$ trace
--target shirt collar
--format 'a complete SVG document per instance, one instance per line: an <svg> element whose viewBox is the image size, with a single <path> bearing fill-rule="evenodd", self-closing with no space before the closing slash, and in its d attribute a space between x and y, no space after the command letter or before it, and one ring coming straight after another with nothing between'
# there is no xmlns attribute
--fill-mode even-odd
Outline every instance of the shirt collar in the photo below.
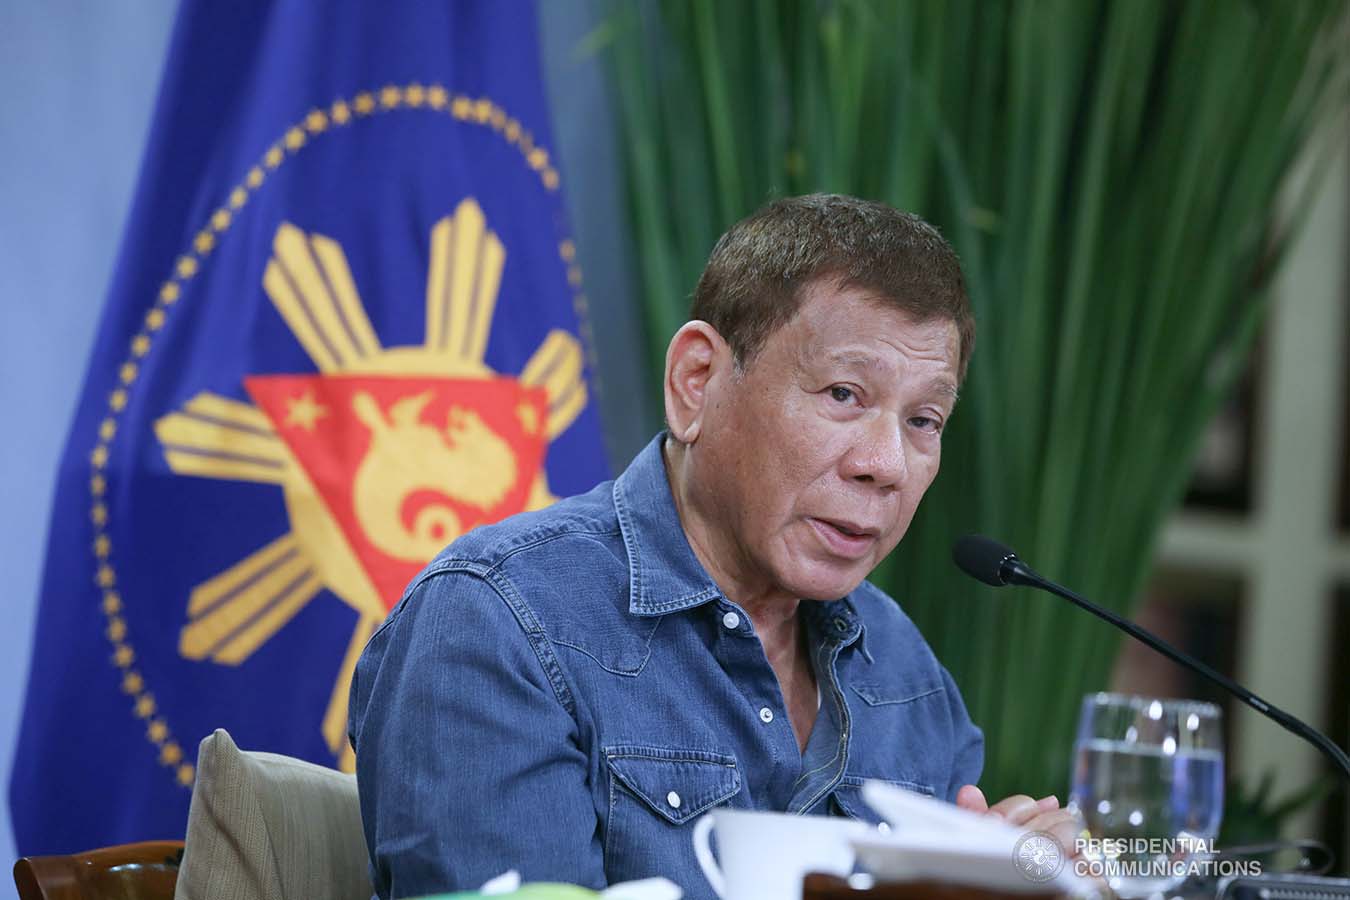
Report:
<svg viewBox="0 0 1350 900"><path fill-rule="evenodd" d="M804 600L798 605L809 632L813 635L816 643L825 644L832 643L844 647L857 642L860 650L870 664L872 658L863 641L866 631L865 625L860 616L858 616L850 595L842 599L833 601L818 601Z"/></svg>
<svg viewBox="0 0 1350 900"><path fill-rule="evenodd" d="M641 616L656 616L682 611L724 596L691 549L678 514L665 467L662 448L667 434L662 431L644 448L613 484L613 499L630 566L630 613ZM816 633L847 645L863 637L865 628L849 596L835 601L801 601Z"/></svg>
<svg viewBox="0 0 1350 900"><path fill-rule="evenodd" d="M677 511L665 468L662 449L666 434L662 431L647 445L614 483L613 498L620 529L628 555L630 570L630 613L642 616L664 615L698 606L723 594L698 560L688 542Z"/></svg>

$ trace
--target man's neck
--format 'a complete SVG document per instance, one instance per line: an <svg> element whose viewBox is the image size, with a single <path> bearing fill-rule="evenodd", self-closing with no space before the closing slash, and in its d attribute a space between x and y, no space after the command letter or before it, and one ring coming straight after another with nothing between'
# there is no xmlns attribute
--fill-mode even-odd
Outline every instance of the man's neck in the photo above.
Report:
<svg viewBox="0 0 1350 900"><path fill-rule="evenodd" d="M715 511L706 508L710 503L700 502L688 471L690 459L685 448L668 436L662 446L663 462L682 529L697 559L725 595L747 611L757 626L776 631L790 623L794 619L800 599L782 591L763 578L749 577L751 567L740 550L737 535L724 524L718 524Z"/></svg>
<svg viewBox="0 0 1350 900"><path fill-rule="evenodd" d="M736 536L716 527L715 516L706 515L694 497L687 469L689 461L685 448L668 437L662 447L663 460L681 526L696 557L725 595L745 610L762 645L766 657L778 680L799 750L804 751L815 721L817 686L799 615L800 598L784 594L767 583L755 584L739 574L750 569L746 563L737 563Z"/></svg>

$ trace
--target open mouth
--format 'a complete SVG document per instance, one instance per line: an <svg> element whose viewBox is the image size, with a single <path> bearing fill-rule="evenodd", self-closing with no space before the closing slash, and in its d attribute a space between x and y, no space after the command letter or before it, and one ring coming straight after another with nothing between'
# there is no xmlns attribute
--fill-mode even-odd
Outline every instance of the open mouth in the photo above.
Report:
<svg viewBox="0 0 1350 900"><path fill-rule="evenodd" d="M868 529L861 526L846 522L831 520L820 519L819 521L829 526L844 535L851 538L864 537L875 537L877 532L873 529Z"/></svg>
<svg viewBox="0 0 1350 900"><path fill-rule="evenodd" d="M812 518L811 523L829 550L835 554L855 559L868 552L877 536L878 532L855 523Z"/></svg>

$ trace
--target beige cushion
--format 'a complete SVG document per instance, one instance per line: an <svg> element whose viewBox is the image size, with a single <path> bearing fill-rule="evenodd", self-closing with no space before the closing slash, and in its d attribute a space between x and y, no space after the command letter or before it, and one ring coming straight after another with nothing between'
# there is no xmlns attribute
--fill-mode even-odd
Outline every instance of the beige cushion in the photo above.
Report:
<svg viewBox="0 0 1350 900"><path fill-rule="evenodd" d="M200 743L196 781L191 800L185 850L175 893L176 900L315 900L322 898L368 900L372 894L355 777L278 754L240 751L226 731L219 729Z"/></svg>

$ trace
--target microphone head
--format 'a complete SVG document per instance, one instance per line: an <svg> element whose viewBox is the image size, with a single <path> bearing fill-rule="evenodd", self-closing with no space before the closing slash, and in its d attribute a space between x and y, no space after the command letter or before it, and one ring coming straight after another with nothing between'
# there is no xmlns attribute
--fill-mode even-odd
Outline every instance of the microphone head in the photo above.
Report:
<svg viewBox="0 0 1350 900"><path fill-rule="evenodd" d="M1016 554L1008 547L986 536L972 534L959 538L953 546L952 556L955 563L962 571L982 582L996 587L1008 584L1010 571L1006 567L1008 562L1017 560Z"/></svg>

